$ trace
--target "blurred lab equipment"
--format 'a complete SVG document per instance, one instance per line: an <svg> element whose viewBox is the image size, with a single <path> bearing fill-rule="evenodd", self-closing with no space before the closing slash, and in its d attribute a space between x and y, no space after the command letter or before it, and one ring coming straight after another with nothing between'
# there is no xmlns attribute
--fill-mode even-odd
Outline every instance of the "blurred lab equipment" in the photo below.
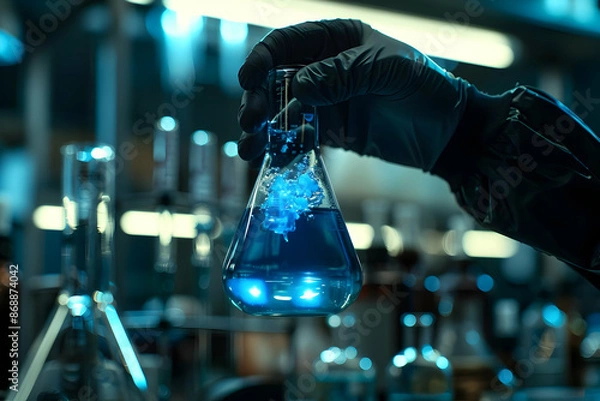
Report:
<svg viewBox="0 0 600 401"><path fill-rule="evenodd" d="M356 328L357 322L356 316L350 312L342 315L330 315L327 320L329 325L333 330L333 346L323 350L313 364L313 374L316 381L313 400L320 401L376 401L376 368L371 359L360 354L360 335Z"/></svg>
<svg viewBox="0 0 600 401"><path fill-rule="evenodd" d="M63 236L63 287L58 297L55 310L42 334L36 341L28 356L18 392L11 392L9 399L19 401L39 399L70 399L108 401L143 400L148 388L148 384L135 351L126 333L114 303L110 279L113 259L115 152L107 145L70 144L62 147L63 163L63 202L65 221Z"/></svg>
<svg viewBox="0 0 600 401"><path fill-rule="evenodd" d="M486 296L481 284L476 276L469 271L471 261L463 251L463 236L472 224L469 218L464 215L452 216L449 222L450 231L445 246L453 256L451 260L455 267L440 277L443 284L441 289L440 312L443 316L439 323L439 334L436 341L436 348L449 359L452 365L455 395L457 399L468 401L478 401L484 393L491 392L506 397L512 394L515 383L514 374L503 364L487 342L483 325L485 314Z"/></svg>
<svg viewBox="0 0 600 401"><path fill-rule="evenodd" d="M440 401L453 401L452 368L448 359L437 350L432 347L433 339L434 315L430 313L409 313L402 316L401 321L405 348L394 356L386 371L388 401L409 401L413 400Z"/></svg>

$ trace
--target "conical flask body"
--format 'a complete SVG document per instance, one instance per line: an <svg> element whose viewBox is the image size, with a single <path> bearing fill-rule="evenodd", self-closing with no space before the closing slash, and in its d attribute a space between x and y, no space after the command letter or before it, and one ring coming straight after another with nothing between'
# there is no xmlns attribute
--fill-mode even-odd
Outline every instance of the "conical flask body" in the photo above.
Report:
<svg viewBox="0 0 600 401"><path fill-rule="evenodd" d="M362 285L362 270L329 180L319 149L316 126L317 118L314 108L305 106L290 96L285 75L278 70L274 75L275 91L280 108L269 124L269 142L262 166L246 209L225 259L223 273L224 289L235 306L249 314L274 316L313 315L325 315L341 311L356 299Z"/></svg>

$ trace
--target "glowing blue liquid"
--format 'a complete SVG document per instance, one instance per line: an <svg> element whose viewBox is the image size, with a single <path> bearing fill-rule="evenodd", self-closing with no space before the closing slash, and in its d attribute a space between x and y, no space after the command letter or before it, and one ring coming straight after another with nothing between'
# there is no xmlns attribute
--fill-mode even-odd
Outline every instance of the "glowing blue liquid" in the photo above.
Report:
<svg viewBox="0 0 600 401"><path fill-rule="evenodd" d="M294 315L324 315L338 312L347 306L358 296L362 283L362 271L340 212L336 209L313 209L299 216L295 223L295 230L287 233L287 237L264 227L265 213L261 208L246 209L225 260L224 277L224 288L234 305L245 312L254 315L287 316Z"/></svg>

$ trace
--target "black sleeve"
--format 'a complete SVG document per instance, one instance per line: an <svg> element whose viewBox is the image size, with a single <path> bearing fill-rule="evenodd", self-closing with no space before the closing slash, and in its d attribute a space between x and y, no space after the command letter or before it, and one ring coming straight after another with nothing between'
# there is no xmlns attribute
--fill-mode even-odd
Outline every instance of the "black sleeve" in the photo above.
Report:
<svg viewBox="0 0 600 401"><path fill-rule="evenodd" d="M491 104L476 88L472 89L467 110L459 128L432 171L448 181L458 203L484 227L496 231L558 258L574 267L600 289L600 140L585 123L564 105L550 96L536 89L520 86L500 96Z"/></svg>

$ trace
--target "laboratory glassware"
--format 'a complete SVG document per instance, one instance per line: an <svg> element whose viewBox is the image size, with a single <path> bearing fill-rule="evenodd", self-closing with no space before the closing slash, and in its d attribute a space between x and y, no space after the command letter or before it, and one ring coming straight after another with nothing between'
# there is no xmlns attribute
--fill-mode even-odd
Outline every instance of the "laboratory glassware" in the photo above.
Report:
<svg viewBox="0 0 600 401"><path fill-rule="evenodd" d="M62 147L63 163L63 203L65 220L62 255L63 273L63 286L58 296L56 307L45 329L35 342L27 359L19 385L18 392L10 392L9 399L18 401L33 400L53 400L118 401L143 400L147 393L148 384L134 349L127 335L114 304L110 276L113 259L114 206L115 152L110 146L87 144L70 144Z"/></svg>
<svg viewBox="0 0 600 401"><path fill-rule="evenodd" d="M407 313L401 317L401 323L405 348L394 356L387 368L387 383L388 401L453 401L453 389L452 368L449 360L431 345L433 340L434 315L430 313Z"/></svg>
<svg viewBox="0 0 600 401"><path fill-rule="evenodd" d="M215 177L217 168L217 139L215 134L202 130L198 130L191 136L190 147L189 164L190 168L189 189L195 223L195 235L192 248L192 263L198 270L200 289L204 290L208 289L210 281L210 270L213 258L216 217L215 211L217 194L216 182Z"/></svg>
<svg viewBox="0 0 600 401"><path fill-rule="evenodd" d="M505 366L500 359L492 350L486 339L483 324L485 318L486 292L479 288L477 277L470 272L471 260L464 251L463 239L472 224L469 216L459 215L451 218L449 224L450 229L446 246L453 256L455 270L444 274L441 279L444 286L439 291L441 295L439 306L440 314L444 315L439 321L435 346L452 364L455 397L467 401L479 401L484 394L490 392L508 397L514 392L516 378L512 371Z"/></svg>
<svg viewBox="0 0 600 401"><path fill-rule="evenodd" d="M314 392L309 398L318 401L376 401L376 368L372 361L369 357L362 355L358 349L360 335L357 329L357 317L352 313L345 313L341 315L332 315L328 317L327 321L332 330L332 341L335 345L323 350L313 364L313 373L315 381Z"/></svg>
<svg viewBox="0 0 600 401"><path fill-rule="evenodd" d="M270 97L271 117L268 127L268 143L263 163L246 209L224 260L223 277L224 289L235 306L248 314L275 316L325 315L341 311L353 302L358 295L362 284L362 270L329 180L319 149L316 108L301 104L293 95L292 80L298 68L280 68L269 73L268 90Z"/></svg>
<svg viewBox="0 0 600 401"><path fill-rule="evenodd" d="M170 116L164 116L157 120L155 124L153 151L154 164L153 177L154 190L158 199L157 213L158 217L158 236L156 241L154 270L158 273L158 294L163 309L168 297L172 295L174 284L174 276L177 270L176 255L176 243L174 235L175 226L174 221L173 198L178 189L179 177L179 122Z"/></svg>

